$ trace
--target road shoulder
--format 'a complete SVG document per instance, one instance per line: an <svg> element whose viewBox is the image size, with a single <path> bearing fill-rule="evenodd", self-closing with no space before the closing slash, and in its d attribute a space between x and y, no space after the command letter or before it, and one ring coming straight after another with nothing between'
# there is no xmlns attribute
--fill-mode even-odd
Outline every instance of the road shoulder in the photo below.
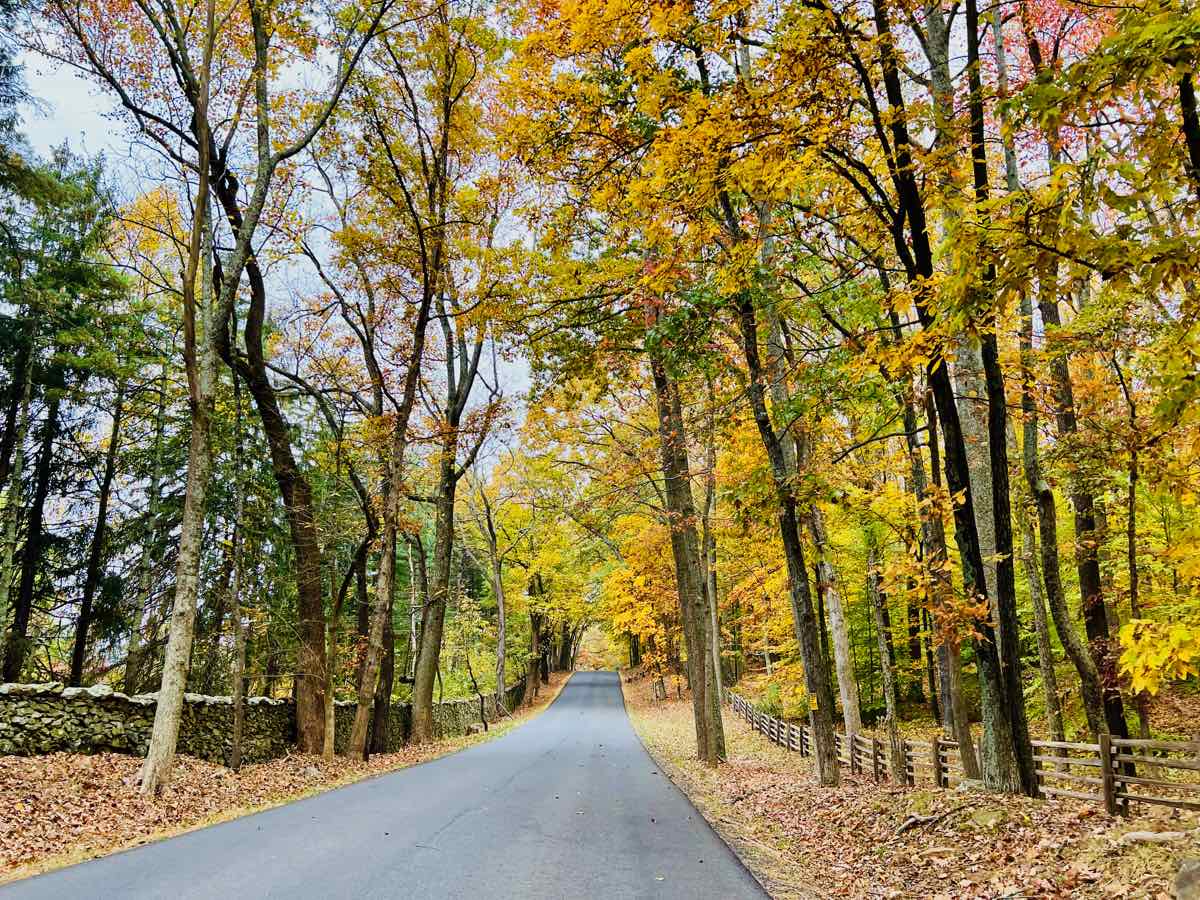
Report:
<svg viewBox="0 0 1200 900"><path fill-rule="evenodd" d="M367 762L294 755L233 771L225 767L180 755L171 785L158 800L147 800L137 795L136 780L141 758L116 754L83 755L62 753L36 757L0 757L0 885L260 812L365 780L431 761L501 737L544 711L557 698L571 673L554 673L534 704L495 724L485 733L463 736L373 756Z"/></svg>
<svg viewBox="0 0 1200 900"><path fill-rule="evenodd" d="M636 735L663 775L675 785L701 814L713 830L766 893L777 900L795 900L815 896L791 891L779 877L778 852L755 837L739 819L737 811L724 801L714 783L714 772L695 759L695 742L690 703L678 700L664 703L652 699L650 679L627 682L628 672L621 671L621 689L627 714Z"/></svg>

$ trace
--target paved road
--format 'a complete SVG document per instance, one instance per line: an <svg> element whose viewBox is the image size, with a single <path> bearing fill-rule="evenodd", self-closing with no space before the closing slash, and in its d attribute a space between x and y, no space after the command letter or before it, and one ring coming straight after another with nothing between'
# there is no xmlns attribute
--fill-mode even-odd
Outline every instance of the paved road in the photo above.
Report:
<svg viewBox="0 0 1200 900"><path fill-rule="evenodd" d="M551 708L503 737L444 758L260 813L0 888L0 900L90 898L337 898L601 898L762 898L766 896L728 848L646 754L628 721L615 672L576 673Z"/></svg>

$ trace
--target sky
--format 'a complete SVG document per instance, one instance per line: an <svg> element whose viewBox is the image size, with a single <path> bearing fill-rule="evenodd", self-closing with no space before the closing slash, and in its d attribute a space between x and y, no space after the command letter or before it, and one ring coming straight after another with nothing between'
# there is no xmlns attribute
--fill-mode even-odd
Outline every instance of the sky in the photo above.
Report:
<svg viewBox="0 0 1200 900"><path fill-rule="evenodd" d="M23 59L26 81L30 94L38 99L43 109L26 112L23 129L30 144L41 156L67 140L75 151L91 154L103 151L108 157L122 157L128 154L129 136L124 126L111 118L105 118L104 113L112 110L112 103L73 69L27 54Z"/></svg>
<svg viewBox="0 0 1200 900"><path fill-rule="evenodd" d="M130 127L120 118L112 115L116 108L112 100L72 68L33 55L26 55L23 60L29 93L39 101L40 109L30 110L24 118L23 131L31 147L41 156L67 141L75 152L90 155L102 152L108 160L111 173L118 183L130 184L138 167L121 172L131 163L130 156L138 153ZM520 397L531 386L528 360L522 354L519 358L500 361L499 373L505 394L514 405L514 415L518 423L524 418L524 405Z"/></svg>

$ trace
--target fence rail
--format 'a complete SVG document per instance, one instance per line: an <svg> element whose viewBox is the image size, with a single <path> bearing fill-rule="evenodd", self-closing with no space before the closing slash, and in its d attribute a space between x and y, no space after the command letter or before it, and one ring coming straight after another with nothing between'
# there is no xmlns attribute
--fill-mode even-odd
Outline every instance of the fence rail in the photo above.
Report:
<svg viewBox="0 0 1200 900"><path fill-rule="evenodd" d="M1103 733L1097 743L1032 741L1040 794L1050 799L1067 798L1097 803L1111 814L1127 814L1133 803L1157 805L1200 812L1200 738L1189 741L1164 741L1114 738ZM902 777L890 770L888 746L877 738L859 734L848 737L838 732L835 737L839 763L857 774L869 774L877 781L885 779L910 785L925 783L949 788L965 779L957 742L936 737L930 742L902 740L904 767ZM785 722L758 710L745 698L730 690L727 697L732 709L752 727L782 747L807 757L813 753L810 726Z"/></svg>

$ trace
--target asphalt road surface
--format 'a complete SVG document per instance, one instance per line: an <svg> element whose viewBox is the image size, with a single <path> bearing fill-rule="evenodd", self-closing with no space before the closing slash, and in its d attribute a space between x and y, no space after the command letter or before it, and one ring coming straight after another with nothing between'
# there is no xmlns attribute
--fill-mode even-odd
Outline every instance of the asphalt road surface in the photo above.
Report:
<svg viewBox="0 0 1200 900"><path fill-rule="evenodd" d="M446 757L257 814L2 887L0 900L94 898L330 898L760 898L766 896L739 861L645 752L626 717L617 674L610 672L577 672L548 710L500 738Z"/></svg>

